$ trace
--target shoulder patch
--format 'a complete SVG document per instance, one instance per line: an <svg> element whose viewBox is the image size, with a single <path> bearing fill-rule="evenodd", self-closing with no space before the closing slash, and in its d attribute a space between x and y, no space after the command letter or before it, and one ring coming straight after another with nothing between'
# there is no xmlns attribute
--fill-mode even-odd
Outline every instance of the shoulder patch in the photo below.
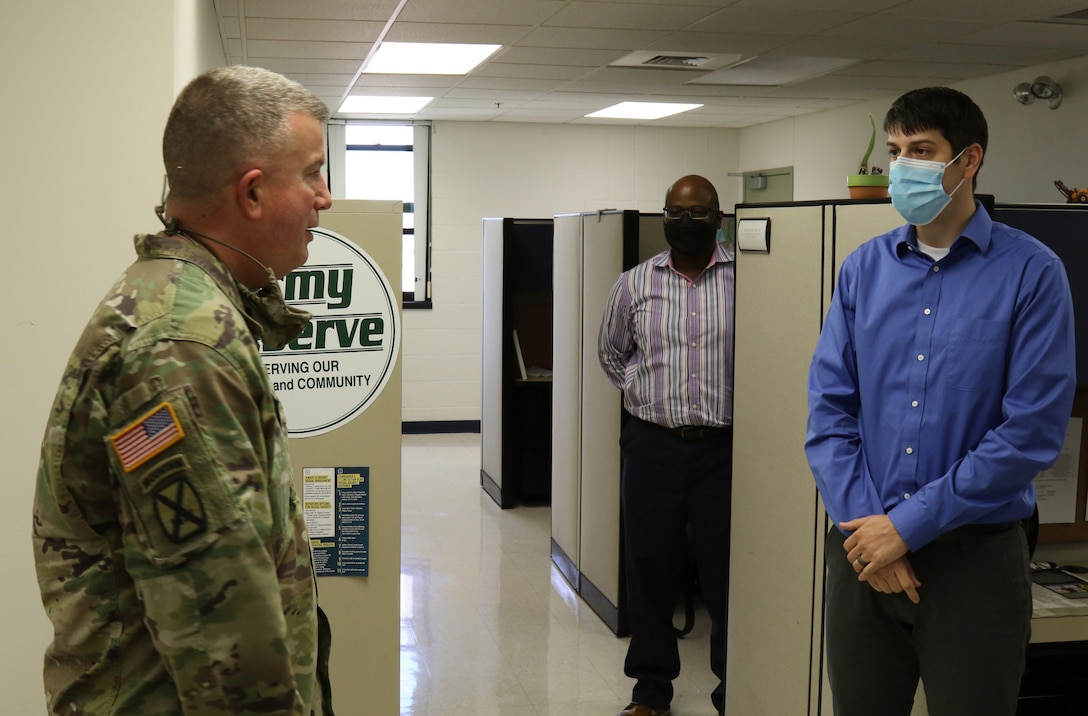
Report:
<svg viewBox="0 0 1088 716"><path fill-rule="evenodd" d="M172 542L179 544L207 532L208 522L202 498L187 475L182 473L157 488L154 493L155 513L163 532Z"/></svg>
<svg viewBox="0 0 1088 716"><path fill-rule="evenodd" d="M184 431L170 402L163 402L135 422L124 428L116 435L109 437L123 470L128 473L184 438Z"/></svg>

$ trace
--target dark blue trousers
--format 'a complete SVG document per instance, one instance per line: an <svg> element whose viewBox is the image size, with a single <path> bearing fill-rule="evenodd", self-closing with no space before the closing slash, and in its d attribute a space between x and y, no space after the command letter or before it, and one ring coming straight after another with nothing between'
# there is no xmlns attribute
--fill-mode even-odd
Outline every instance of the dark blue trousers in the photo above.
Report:
<svg viewBox="0 0 1088 716"><path fill-rule="evenodd" d="M720 681L710 696L719 713L724 708L724 678L732 453L732 433L725 432L700 440L685 440L658 427L633 418L624 426L620 439L622 462L621 496L629 620L631 637L625 664L625 674L636 680L631 700L657 709L672 703L674 681L681 669L673 620L677 580L687 558L687 527L690 523L694 541L700 588L711 619L710 667Z"/></svg>

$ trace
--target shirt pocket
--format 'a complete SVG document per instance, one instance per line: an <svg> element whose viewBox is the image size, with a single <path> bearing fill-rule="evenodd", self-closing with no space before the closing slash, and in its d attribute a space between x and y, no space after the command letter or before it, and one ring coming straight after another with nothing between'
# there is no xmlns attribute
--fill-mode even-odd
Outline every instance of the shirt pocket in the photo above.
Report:
<svg viewBox="0 0 1088 716"><path fill-rule="evenodd" d="M977 392L991 392L1003 390L1005 384L1006 356L1009 336L1010 324L1005 321L958 319L954 323L950 336L949 364L948 369L950 387L957 390Z"/></svg>

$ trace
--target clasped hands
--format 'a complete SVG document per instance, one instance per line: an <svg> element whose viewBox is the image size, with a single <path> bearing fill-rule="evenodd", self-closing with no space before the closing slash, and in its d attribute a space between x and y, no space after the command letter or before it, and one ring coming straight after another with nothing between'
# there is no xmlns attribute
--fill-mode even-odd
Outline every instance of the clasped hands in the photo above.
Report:
<svg viewBox="0 0 1088 716"><path fill-rule="evenodd" d="M867 582L873 589L888 594L905 592L915 605L921 601L917 590L921 585L906 557L909 548L896 529L887 515L872 515L838 523L841 528L850 533L844 543L847 559L852 565L860 581Z"/></svg>

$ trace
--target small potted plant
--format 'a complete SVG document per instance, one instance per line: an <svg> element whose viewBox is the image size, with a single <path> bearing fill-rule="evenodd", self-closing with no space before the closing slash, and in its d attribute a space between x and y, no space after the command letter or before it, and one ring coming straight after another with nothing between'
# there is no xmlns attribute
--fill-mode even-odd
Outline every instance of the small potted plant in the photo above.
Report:
<svg viewBox="0 0 1088 716"><path fill-rule="evenodd" d="M888 194L888 178L880 167L874 165L867 169L870 156L875 144L876 134L875 123L871 114L869 114L870 123L872 128L871 137L867 149L860 162L857 173L848 175L848 185L849 195L851 199L872 198L886 198Z"/></svg>

